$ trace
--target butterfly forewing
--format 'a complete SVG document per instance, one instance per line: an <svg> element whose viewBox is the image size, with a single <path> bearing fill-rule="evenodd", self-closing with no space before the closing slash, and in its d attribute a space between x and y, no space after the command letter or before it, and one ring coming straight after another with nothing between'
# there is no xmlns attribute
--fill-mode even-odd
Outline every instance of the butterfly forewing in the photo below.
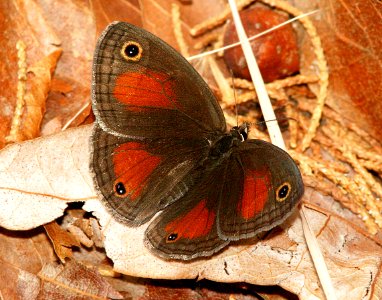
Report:
<svg viewBox="0 0 382 300"><path fill-rule="evenodd" d="M197 137L201 138L207 132L225 132L225 121L222 111L210 89L205 82L190 64L177 52L171 47L153 35L144 30L127 23L117 22L110 25L100 37L94 57L92 95L93 108L98 122L103 130L120 136L138 139L168 137L178 138ZM128 53L129 46L132 50Z"/></svg>

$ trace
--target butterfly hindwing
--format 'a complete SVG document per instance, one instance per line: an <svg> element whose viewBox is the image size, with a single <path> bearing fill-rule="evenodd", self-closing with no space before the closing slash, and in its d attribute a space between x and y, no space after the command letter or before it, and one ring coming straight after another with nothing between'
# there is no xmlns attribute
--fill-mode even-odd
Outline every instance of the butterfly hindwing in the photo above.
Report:
<svg viewBox="0 0 382 300"><path fill-rule="evenodd" d="M146 235L145 242L153 252L162 257L187 260L202 256L209 256L228 245L229 241L220 238L217 231L217 212L221 190L221 186L218 180L222 173L222 166L208 173L203 173L200 179L186 195L178 200L176 205L171 205L164 209L152 222L146 231Z"/></svg>
<svg viewBox="0 0 382 300"><path fill-rule="evenodd" d="M220 202L218 214L218 231L222 239L237 240L253 237L260 232L268 230L280 224L289 216L304 192L301 175L293 159L283 150L267 142L260 140L248 140L240 145L232 154L229 160L227 169L229 173L224 177L224 187L222 192L223 198Z"/></svg>

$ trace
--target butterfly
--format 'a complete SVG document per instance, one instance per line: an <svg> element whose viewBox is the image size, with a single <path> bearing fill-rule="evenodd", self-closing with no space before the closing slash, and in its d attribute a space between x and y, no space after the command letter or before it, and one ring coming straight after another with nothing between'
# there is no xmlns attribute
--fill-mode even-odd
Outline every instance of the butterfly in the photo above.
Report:
<svg viewBox="0 0 382 300"><path fill-rule="evenodd" d="M135 228L152 220L145 233L145 245L155 254L166 259L186 260L213 255L233 241L251 238L280 224L290 215L302 196L304 190L301 175L295 162L286 152L268 142L256 139L248 139L248 123L228 130L223 113L214 95L206 83L193 67L173 48L151 33L128 23L114 22L107 27L98 40L93 61L92 94L92 106L96 119L91 139L92 152L90 166L94 176L94 185L102 201L117 221Z"/></svg>

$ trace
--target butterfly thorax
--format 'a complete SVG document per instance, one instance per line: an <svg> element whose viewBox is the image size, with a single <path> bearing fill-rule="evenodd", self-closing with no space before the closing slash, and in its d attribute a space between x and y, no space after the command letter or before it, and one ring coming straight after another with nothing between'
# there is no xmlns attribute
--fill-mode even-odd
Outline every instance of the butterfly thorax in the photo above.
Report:
<svg viewBox="0 0 382 300"><path fill-rule="evenodd" d="M221 136L211 143L211 146L209 154L209 160L214 160L218 163L230 156L234 148L238 147L239 145L247 139L248 126L249 125L245 123L240 126L236 126L231 129L229 133Z"/></svg>

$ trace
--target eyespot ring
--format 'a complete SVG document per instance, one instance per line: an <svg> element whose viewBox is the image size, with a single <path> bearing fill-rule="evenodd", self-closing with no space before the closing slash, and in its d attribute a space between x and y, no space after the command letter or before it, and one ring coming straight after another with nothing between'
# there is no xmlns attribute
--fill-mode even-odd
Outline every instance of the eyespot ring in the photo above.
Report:
<svg viewBox="0 0 382 300"><path fill-rule="evenodd" d="M289 196L292 189L291 185L289 182L285 182L280 185L279 186L276 191L276 201L281 202L285 201L288 197Z"/></svg>
<svg viewBox="0 0 382 300"><path fill-rule="evenodd" d="M143 50L142 46L137 42L133 41L127 41L129 42L125 42L122 47L120 52L123 58L127 61L138 61L140 60L142 56Z"/></svg>

